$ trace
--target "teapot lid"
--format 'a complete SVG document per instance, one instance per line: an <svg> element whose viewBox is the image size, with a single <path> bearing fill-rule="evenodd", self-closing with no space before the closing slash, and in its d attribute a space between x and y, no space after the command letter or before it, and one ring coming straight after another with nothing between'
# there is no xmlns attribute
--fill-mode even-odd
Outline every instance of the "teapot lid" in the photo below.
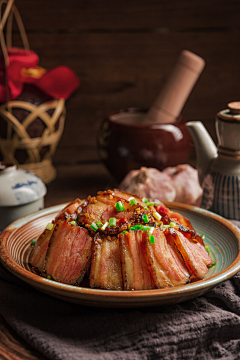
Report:
<svg viewBox="0 0 240 360"><path fill-rule="evenodd" d="M221 120L232 121L240 121L240 101L235 101L227 104L228 108L217 113L217 117Z"/></svg>
<svg viewBox="0 0 240 360"><path fill-rule="evenodd" d="M5 162L0 162L0 207L5 206L13 206L26 204L37 200L45 195L47 191L46 187L40 178L36 175L26 170L17 168L17 166L13 164Z"/></svg>

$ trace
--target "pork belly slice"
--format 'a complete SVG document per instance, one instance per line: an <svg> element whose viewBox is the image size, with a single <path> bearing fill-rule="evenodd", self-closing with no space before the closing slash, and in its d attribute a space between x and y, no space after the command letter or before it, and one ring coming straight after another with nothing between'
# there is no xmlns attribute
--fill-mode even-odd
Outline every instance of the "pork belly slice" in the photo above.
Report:
<svg viewBox="0 0 240 360"><path fill-rule="evenodd" d="M102 202L95 199L93 203L88 204L78 216L78 221L85 226L90 224L91 226L92 222L98 223L96 222L102 222L104 221L103 216L104 213L111 212L113 208L113 206Z"/></svg>
<svg viewBox="0 0 240 360"><path fill-rule="evenodd" d="M192 230L196 231L195 230L189 220L184 217L184 216L177 212L171 211L169 211L169 213L170 219L175 221L184 226L188 229Z"/></svg>
<svg viewBox="0 0 240 360"><path fill-rule="evenodd" d="M167 288L182 285L188 283L190 279L190 275L188 270L184 263L182 258L177 249L174 243L170 237L165 236L165 233L159 229L155 229L152 234L154 237L155 243L151 243L149 240L149 233L143 233L143 239L145 246L148 260L154 282L157 288Z"/></svg>
<svg viewBox="0 0 240 360"><path fill-rule="evenodd" d="M37 268L42 272L44 268L44 263L49 243L51 237L54 230L54 224L52 230L45 229L43 233L40 236L34 246L30 256L30 263L33 267ZM86 200L81 200L77 198L77 199L70 203L61 210L55 218L54 223L58 222L61 218L61 220L65 220L65 217L68 216L71 218L75 218L76 217L79 210L83 205L85 201Z"/></svg>
<svg viewBox="0 0 240 360"><path fill-rule="evenodd" d="M174 211L172 211L164 205L157 205L156 208L157 212L164 218L169 222L173 221L172 220L177 222L177 223L181 224L187 228L187 229L194 230L193 226L192 225L189 220L179 213Z"/></svg>
<svg viewBox="0 0 240 360"><path fill-rule="evenodd" d="M80 283L90 264L91 256L92 238L86 229L73 225L72 225L65 221L58 221L56 225L50 241L46 257L45 271L47 275L49 275L55 280L63 283L76 285Z"/></svg>
<svg viewBox="0 0 240 360"><path fill-rule="evenodd" d="M136 231L129 231L125 233L121 233L119 236L121 253L122 269L124 289L127 290L147 290L152 289L155 287L146 257L145 249L143 241L143 232L140 230Z"/></svg>
<svg viewBox="0 0 240 360"><path fill-rule="evenodd" d="M113 237L97 234L94 238L92 259L91 262L90 283L90 287L95 288L100 288L112 290L122 290L122 276L121 269L120 256L119 241L117 237Z"/></svg>
<svg viewBox="0 0 240 360"><path fill-rule="evenodd" d="M44 267L44 263L49 243L51 237L54 230L54 224L51 230L45 229L43 233L40 235L31 252L30 259L30 264L41 272L42 272Z"/></svg>
<svg viewBox="0 0 240 360"><path fill-rule="evenodd" d="M142 197L138 196L139 195L134 194L115 188L113 191L115 195L119 197L128 201L129 201L129 199L133 197L135 198L137 203L138 203L138 205L144 206L147 204L142 201Z"/></svg>
<svg viewBox="0 0 240 360"><path fill-rule="evenodd" d="M61 220L64 221L66 217L68 217L69 216L73 221L73 218L76 218L79 212L81 212L83 207L87 205L87 204L86 200L81 200L78 198L64 207L55 218L55 221Z"/></svg>
<svg viewBox="0 0 240 360"><path fill-rule="evenodd" d="M206 274L208 270L208 266L213 262L205 248L197 239L189 239L180 232L173 228L169 228L167 231L172 237L178 249L181 254L186 265L192 277L198 280L203 279Z"/></svg>
<svg viewBox="0 0 240 360"><path fill-rule="evenodd" d="M103 213L102 217L108 221L110 217L115 217L118 219L125 217L129 219L133 216L135 208L139 207L139 204L138 204L131 206L128 200L127 201L124 197L116 196L115 193L109 190L110 191L99 191L96 197L97 200L101 202L112 206L110 211L108 215L107 212ZM120 201L124 206L125 210L123 211L117 211L115 206L117 202L119 202Z"/></svg>
<svg viewBox="0 0 240 360"><path fill-rule="evenodd" d="M136 207L136 205L132 207L129 203L130 202L123 197L116 195L113 191L109 190L107 191L99 191L97 194L96 199L104 203L111 204L113 207L119 201L121 201L124 205L127 211L131 210Z"/></svg>
<svg viewBox="0 0 240 360"><path fill-rule="evenodd" d="M78 220L82 225L88 227L94 222L95 223L99 222L104 224L109 221L110 218L114 217L119 220L124 218L126 222L133 217L135 208L140 206L138 205L130 206L129 202L113 195L111 191L100 191L95 198L92 198L92 200L83 210L79 215ZM118 201L121 201L125 208L125 211L118 211L115 206Z"/></svg>

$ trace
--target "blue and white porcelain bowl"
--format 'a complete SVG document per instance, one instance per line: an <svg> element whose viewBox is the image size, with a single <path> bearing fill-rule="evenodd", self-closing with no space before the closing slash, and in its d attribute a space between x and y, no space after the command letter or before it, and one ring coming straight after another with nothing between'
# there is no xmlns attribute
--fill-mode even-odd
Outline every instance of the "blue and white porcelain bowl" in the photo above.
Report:
<svg viewBox="0 0 240 360"><path fill-rule="evenodd" d="M44 208L44 197L46 193L46 187L40 178L34 174L28 171L22 169L18 169L15 165L4 162L0 162L0 231L15 220L21 217Z"/></svg>

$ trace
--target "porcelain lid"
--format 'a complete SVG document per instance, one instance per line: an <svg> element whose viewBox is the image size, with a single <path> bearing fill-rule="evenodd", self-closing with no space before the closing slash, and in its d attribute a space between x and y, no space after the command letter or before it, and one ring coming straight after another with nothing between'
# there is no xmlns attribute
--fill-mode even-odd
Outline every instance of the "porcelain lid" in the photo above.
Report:
<svg viewBox="0 0 240 360"><path fill-rule="evenodd" d="M3 162L0 162L0 207L7 206L13 206L27 204L39 199L45 195L47 191L46 187L40 178L34 174L26 170L18 169L15 165Z"/></svg>

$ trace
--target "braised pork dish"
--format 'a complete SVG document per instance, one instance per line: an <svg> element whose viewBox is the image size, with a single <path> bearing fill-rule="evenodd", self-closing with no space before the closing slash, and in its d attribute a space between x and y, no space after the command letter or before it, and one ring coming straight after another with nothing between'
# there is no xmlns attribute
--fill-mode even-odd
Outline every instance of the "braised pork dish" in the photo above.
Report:
<svg viewBox="0 0 240 360"><path fill-rule="evenodd" d="M89 287L113 290L147 290L173 287L203 279L209 268L214 264L204 243L203 237L197 235L190 222L180 214L169 209L160 202L155 202L114 188L114 190L100 191L93 197L89 196L84 200L77 199L64 208L51 223L47 224L43 232L33 245L30 257L30 264L43 276L58 282L73 285L80 285L84 278L89 278Z"/></svg>

